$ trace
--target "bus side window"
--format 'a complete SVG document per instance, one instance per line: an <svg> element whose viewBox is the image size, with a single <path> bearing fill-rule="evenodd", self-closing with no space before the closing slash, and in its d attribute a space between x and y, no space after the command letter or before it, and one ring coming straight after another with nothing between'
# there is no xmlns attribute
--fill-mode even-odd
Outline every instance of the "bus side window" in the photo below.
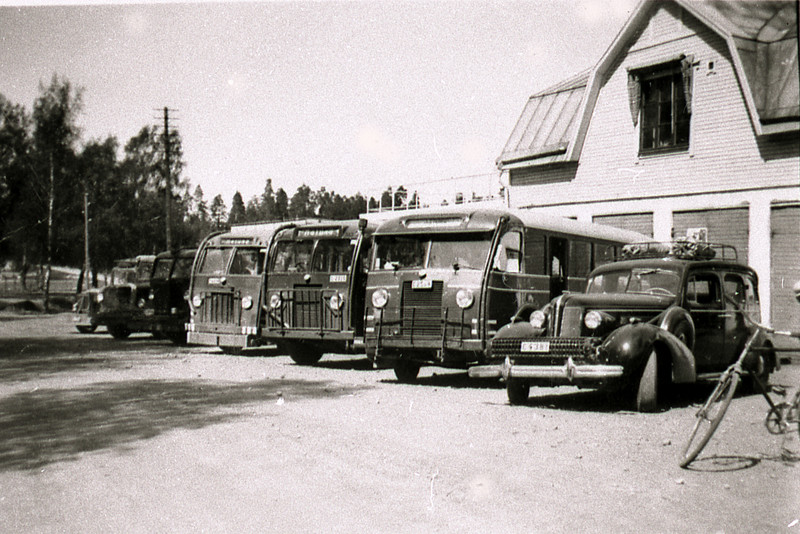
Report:
<svg viewBox="0 0 800 534"><path fill-rule="evenodd" d="M545 236L529 229L526 232L524 261L525 273L535 275L542 275L546 274L545 259L545 251L546 245Z"/></svg>
<svg viewBox="0 0 800 534"><path fill-rule="evenodd" d="M608 244L594 244L594 255L592 268L595 268L611 262L615 261L616 257L616 246Z"/></svg>
<svg viewBox="0 0 800 534"><path fill-rule="evenodd" d="M493 263L493 267L497 270L512 273L520 273L521 237L520 232L512 231L504 234L498 247Z"/></svg>
<svg viewBox="0 0 800 534"><path fill-rule="evenodd" d="M591 269L591 246L589 242L581 241L572 241L570 244L570 256L568 276L571 277L583 278L587 277Z"/></svg>

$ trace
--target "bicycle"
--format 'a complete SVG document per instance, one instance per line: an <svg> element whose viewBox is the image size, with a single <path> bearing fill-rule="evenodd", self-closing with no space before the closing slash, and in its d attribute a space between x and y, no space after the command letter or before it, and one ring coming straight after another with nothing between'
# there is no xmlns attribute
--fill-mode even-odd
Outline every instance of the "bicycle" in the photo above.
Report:
<svg viewBox="0 0 800 534"><path fill-rule="evenodd" d="M796 332L777 331L768 327L754 323L756 328L748 339L737 361L726 369L720 377L714 390L701 408L697 411L695 424L683 451L679 466L685 468L695 459L707 444L722 420L731 402L743 374L747 373L771 407L764 423L771 434L782 434L787 432L791 424L798 421L800 390L795 395L792 401L775 404L769 395L767 386L762 383L754 369L745 369L744 362L755 342L764 332L795 337L800 337L800 333ZM798 432L800 435L800 423L798 423Z"/></svg>

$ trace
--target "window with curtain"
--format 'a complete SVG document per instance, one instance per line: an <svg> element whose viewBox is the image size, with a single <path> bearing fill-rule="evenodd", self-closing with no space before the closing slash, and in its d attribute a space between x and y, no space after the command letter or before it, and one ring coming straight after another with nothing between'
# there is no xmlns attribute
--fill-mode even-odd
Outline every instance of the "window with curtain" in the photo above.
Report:
<svg viewBox="0 0 800 534"><path fill-rule="evenodd" d="M688 150L690 133L692 74L692 57L685 57L680 60L642 70L629 72L629 100L634 126L640 121L640 153L645 154L671 151Z"/></svg>

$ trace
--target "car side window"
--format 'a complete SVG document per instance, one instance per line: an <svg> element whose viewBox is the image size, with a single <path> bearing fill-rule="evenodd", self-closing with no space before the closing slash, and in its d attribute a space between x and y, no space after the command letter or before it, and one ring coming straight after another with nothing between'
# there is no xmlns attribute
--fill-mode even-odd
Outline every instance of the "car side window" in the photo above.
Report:
<svg viewBox="0 0 800 534"><path fill-rule="evenodd" d="M691 307L700 308L722 308L722 296L719 278L713 273L698 273L691 276L687 282L686 295L686 301Z"/></svg>

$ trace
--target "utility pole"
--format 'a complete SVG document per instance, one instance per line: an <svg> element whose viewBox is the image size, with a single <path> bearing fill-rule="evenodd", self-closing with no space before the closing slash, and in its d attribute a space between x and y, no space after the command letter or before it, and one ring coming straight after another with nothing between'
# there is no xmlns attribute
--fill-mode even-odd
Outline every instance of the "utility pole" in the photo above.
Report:
<svg viewBox="0 0 800 534"><path fill-rule="evenodd" d="M172 250L171 227L172 226L171 205L172 190L171 183L170 152L169 117L169 108L165 106L163 109L164 115L164 132L165 186L165 209L166 215L165 219L166 233L166 250Z"/></svg>
<svg viewBox="0 0 800 534"><path fill-rule="evenodd" d="M89 241L89 200L88 181L86 177L84 177L84 204L83 208L84 214L84 272L83 285L87 290L90 289L90 280L91 267ZM83 290L82 286L79 291Z"/></svg>

